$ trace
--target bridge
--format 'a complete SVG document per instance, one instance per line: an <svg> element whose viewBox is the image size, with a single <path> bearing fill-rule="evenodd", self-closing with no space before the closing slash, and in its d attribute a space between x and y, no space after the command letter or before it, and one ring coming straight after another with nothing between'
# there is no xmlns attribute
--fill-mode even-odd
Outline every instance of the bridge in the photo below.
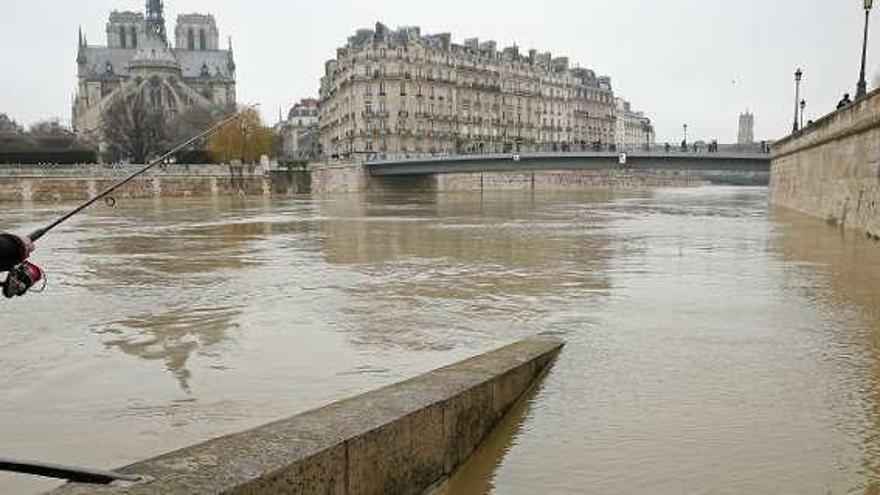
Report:
<svg viewBox="0 0 880 495"><path fill-rule="evenodd" d="M756 174L769 176L771 155L754 151L692 152L653 150L627 153L625 163L621 163L619 153L606 151L576 152L483 154L477 155L454 155L393 159L372 159L365 161L364 165L372 176L380 177L459 173L504 172L551 170L591 170L618 169L652 171L664 170L675 171L692 171L709 175L728 174L751 175Z"/></svg>

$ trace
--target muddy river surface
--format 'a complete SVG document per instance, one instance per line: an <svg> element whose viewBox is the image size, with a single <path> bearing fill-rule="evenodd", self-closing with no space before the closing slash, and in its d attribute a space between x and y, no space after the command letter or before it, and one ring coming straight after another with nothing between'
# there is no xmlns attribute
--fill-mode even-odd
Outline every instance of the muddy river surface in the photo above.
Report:
<svg viewBox="0 0 880 495"><path fill-rule="evenodd" d="M453 492L482 494L879 493L880 466L880 244L813 219L768 207L766 188L703 188L557 194L503 193L277 200L207 199L118 202L115 208L99 205L44 239L33 259L50 273L46 292L0 305L0 455L110 468L280 418L400 380L542 331L560 335L569 343L547 379L483 447L454 482ZM29 231L71 205L3 205L0 230ZM55 483L0 474L0 493L35 493Z"/></svg>

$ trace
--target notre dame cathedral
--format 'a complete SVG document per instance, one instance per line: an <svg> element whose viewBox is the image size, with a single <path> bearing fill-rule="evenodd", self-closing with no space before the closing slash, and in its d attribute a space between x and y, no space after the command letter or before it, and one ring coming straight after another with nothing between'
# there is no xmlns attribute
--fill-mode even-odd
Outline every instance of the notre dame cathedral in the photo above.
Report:
<svg viewBox="0 0 880 495"><path fill-rule="evenodd" d="M77 61L78 67L78 84L72 110L74 130L83 141L101 144L101 121L103 113L115 100L139 92L153 109L161 109L169 119L194 106L225 112L235 108L236 96L235 66L231 42L226 50L220 47L218 30L213 15L189 14L178 16L174 34L175 42L173 47L167 36L162 0L146 0L146 14L135 12L111 12L106 30L107 46L90 45L80 30Z"/></svg>

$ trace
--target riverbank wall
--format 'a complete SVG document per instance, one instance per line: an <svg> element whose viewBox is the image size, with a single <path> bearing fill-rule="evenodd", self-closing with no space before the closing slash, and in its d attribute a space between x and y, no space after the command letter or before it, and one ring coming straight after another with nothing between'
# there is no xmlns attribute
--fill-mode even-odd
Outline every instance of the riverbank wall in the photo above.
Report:
<svg viewBox="0 0 880 495"><path fill-rule="evenodd" d="M596 170L560 170L504 171L432 174L408 176L371 176L366 167L356 164L324 165L318 164L310 167L312 193L320 196L337 194L356 193L413 191L443 193L449 192L581 190L599 188L691 187L714 184L767 185L768 173L718 173L696 170L671 170L659 168L655 170L635 170L622 167Z"/></svg>
<svg viewBox="0 0 880 495"><path fill-rule="evenodd" d="M273 181L272 176L265 174L261 166L193 165L168 165L154 170L134 180L113 194L120 198L196 197L232 195L262 196L272 194L274 184L283 184L280 180ZM137 166L116 167L97 165L63 166L8 166L0 166L0 202L40 202L86 200L137 170Z"/></svg>
<svg viewBox="0 0 880 495"><path fill-rule="evenodd" d="M770 199L772 204L799 211L841 226L861 231L873 237L880 237L880 90L875 90L865 98L829 115L798 132L774 144L771 159Z"/></svg>
<svg viewBox="0 0 880 495"><path fill-rule="evenodd" d="M128 466L118 471L143 477L143 481L105 486L69 484L50 492L54 495L189 494L240 493L255 494L304 494L319 493L350 494L423 493L447 479L461 466L516 402L550 367L564 345L561 341L547 337L534 337L422 375L412 379L248 431L219 438Z"/></svg>
<svg viewBox="0 0 880 495"><path fill-rule="evenodd" d="M259 166L195 165L170 165L156 169L132 181L113 195L119 198L176 198L230 196L268 196L283 197L304 194L323 196L340 194L425 192L429 193L538 190L545 191L605 188L687 187L715 184L742 185L767 185L768 172L732 172L665 168L635 169L623 167L600 169L468 172L398 176L373 176L362 163L344 164L313 164L292 169L265 170ZM82 201L90 198L137 170L136 166L117 167L98 165L64 166L0 166L0 202L29 202Z"/></svg>

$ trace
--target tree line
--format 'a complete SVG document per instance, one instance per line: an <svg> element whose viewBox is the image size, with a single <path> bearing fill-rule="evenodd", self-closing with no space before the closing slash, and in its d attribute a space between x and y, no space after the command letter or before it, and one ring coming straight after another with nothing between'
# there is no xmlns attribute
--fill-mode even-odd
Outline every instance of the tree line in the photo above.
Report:
<svg viewBox="0 0 880 495"><path fill-rule="evenodd" d="M180 113L171 113L166 109L149 107L142 94L138 92L116 98L103 112L100 127L102 161L115 162L144 163L163 154L175 146L210 128L228 116L222 112L196 107L192 107ZM225 125L212 135L181 154L185 160L220 163L257 163L264 155L272 157L277 155L277 141L275 133L264 125L257 111L247 108L239 118ZM80 141L74 132L56 119L37 122L26 129L5 113L0 113L0 152L27 152L56 151L60 149L92 149L97 153L98 143Z"/></svg>

